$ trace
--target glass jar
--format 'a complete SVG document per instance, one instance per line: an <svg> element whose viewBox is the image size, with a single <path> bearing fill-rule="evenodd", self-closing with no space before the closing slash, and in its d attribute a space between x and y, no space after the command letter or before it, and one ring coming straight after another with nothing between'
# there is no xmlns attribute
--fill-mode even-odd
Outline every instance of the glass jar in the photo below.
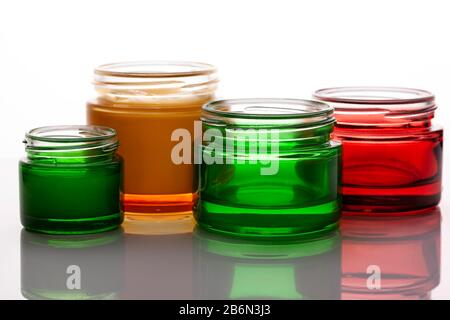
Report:
<svg viewBox="0 0 450 320"><path fill-rule="evenodd" d="M19 164L20 199L21 219L22 225L27 229L44 233L61 234L74 234L91 233L109 230L115 228L121 224L123 218L121 203L122 163L115 153L118 146L117 136L113 129L95 126L80 126L57 126L43 127L31 130L26 135L25 143L27 155Z"/></svg>
<svg viewBox="0 0 450 320"><path fill-rule="evenodd" d="M440 227L441 223L441 213L438 206L417 211L407 215L402 212L382 216L375 214L362 215L344 213L340 223L342 237L342 300L390 299L409 300L430 299L432 290L438 286L440 281L441 245Z"/></svg>
<svg viewBox="0 0 450 320"><path fill-rule="evenodd" d="M369 212L409 211L433 206L439 204L441 192L443 129L432 123L436 107L434 95L424 90L389 87L343 87L317 90L314 97L335 107L336 122L334 137L343 143L343 203L346 210Z"/></svg>
<svg viewBox="0 0 450 320"><path fill-rule="evenodd" d="M138 62L116 63L99 66L95 71L95 79L94 83L98 96L87 104L87 120L89 124L102 125L114 128L121 142L118 152L124 159L124 209L127 219L142 220L158 214L168 216L191 215L193 202L196 198L198 185L192 161L192 152L194 136L194 122L199 119L202 105L212 99L218 82L216 69L208 64L189 62L151 61L153 62ZM178 153L180 146L185 148Z"/></svg>
<svg viewBox="0 0 450 320"><path fill-rule="evenodd" d="M198 151L200 178L200 200L194 212L196 218L201 227L214 231L244 236L279 237L305 235L334 229L340 215L340 172L341 150L340 143L329 139L334 123L333 109L324 103L295 99L237 99L211 102L203 107L203 142Z"/></svg>

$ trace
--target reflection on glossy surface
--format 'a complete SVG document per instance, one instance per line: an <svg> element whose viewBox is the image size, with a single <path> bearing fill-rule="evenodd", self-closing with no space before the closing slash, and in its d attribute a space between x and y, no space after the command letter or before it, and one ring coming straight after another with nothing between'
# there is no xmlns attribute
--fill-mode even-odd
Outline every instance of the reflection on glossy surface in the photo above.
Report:
<svg viewBox="0 0 450 320"><path fill-rule="evenodd" d="M125 231L125 250L124 289L120 297L124 299L193 299L193 275L192 234L195 222L192 216L175 215L152 215L143 220L135 221L127 218L123 226Z"/></svg>
<svg viewBox="0 0 450 320"><path fill-rule="evenodd" d="M354 216L347 212L341 220L342 248L342 299L431 299L431 291L439 284L440 272L440 228L441 216L439 208L432 208L418 211L413 215L393 215L389 217L377 216Z"/></svg>
<svg viewBox="0 0 450 320"><path fill-rule="evenodd" d="M123 231L119 229L114 231L98 234L73 236L69 235L55 236L32 233L22 229L21 236L21 290L24 297L30 299L116 299L120 293L123 255Z"/></svg>
<svg viewBox="0 0 450 320"><path fill-rule="evenodd" d="M126 299L193 299L193 265L192 242L192 232L188 233L184 233L160 235L151 235L125 234L125 263L124 288L121 298Z"/></svg>
<svg viewBox="0 0 450 320"><path fill-rule="evenodd" d="M195 223L195 222L191 212L184 215L180 213L166 214L148 214L140 220L133 219L126 217L122 226L126 234L153 235L168 235L192 233Z"/></svg>
<svg viewBox="0 0 450 320"><path fill-rule="evenodd" d="M68 236L54 236L31 233L23 230L21 236L22 294L28 299L341 299L429 299L433 289L439 284L440 268L440 212L437 207L406 216L352 216L347 212L341 220L341 232L333 232L314 239L271 241L233 238L209 233L198 228L192 234L192 221L155 221L140 227L92 235Z"/></svg>
<svg viewBox="0 0 450 320"><path fill-rule="evenodd" d="M319 238L294 242L290 241L258 241L244 240L216 235L197 229L194 234L195 242L195 274L196 298L201 299L339 299L340 291L340 235L335 232Z"/></svg>

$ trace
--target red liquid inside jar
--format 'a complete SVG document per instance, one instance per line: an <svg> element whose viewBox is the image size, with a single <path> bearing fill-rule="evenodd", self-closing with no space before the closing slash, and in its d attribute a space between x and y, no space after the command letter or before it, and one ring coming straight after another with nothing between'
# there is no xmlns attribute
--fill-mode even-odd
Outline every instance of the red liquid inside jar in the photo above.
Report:
<svg viewBox="0 0 450 320"><path fill-rule="evenodd" d="M342 247L342 261L341 296L342 300L357 299L390 299L415 300L430 299L432 290L440 283L440 226L441 216L439 208L435 207L412 212L409 216L402 214L382 217L374 215L360 216L345 212L341 221Z"/></svg>
<svg viewBox="0 0 450 320"><path fill-rule="evenodd" d="M317 90L314 97L334 107L336 120L334 138L342 141L343 149L343 201L344 209L354 211L376 212L409 211L435 206L439 203L441 194L442 156L443 134L442 128L432 123L436 107L433 95L426 91L414 89L367 87L344 87Z"/></svg>

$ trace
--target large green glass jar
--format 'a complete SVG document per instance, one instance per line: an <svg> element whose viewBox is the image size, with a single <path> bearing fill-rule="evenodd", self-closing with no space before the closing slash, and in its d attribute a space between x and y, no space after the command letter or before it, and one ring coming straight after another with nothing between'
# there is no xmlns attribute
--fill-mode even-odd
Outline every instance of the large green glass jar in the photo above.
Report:
<svg viewBox="0 0 450 320"><path fill-rule="evenodd" d="M21 222L26 229L39 232L55 234L74 234L91 233L109 230L115 228L123 222L123 214L121 205L122 175L122 161L115 153L118 146L118 141L115 131L109 128L96 126L53 126L34 129L28 132L25 141L27 156L20 161L19 168L20 202Z"/></svg>
<svg viewBox="0 0 450 320"><path fill-rule="evenodd" d="M199 164L200 184L200 197L195 209L195 217L201 227L213 231L241 236L276 237L307 236L335 229L340 215L341 147L340 143L329 139L334 126L333 109L324 103L306 100L292 99L237 99L211 102L203 106L202 123L202 143L196 155Z"/></svg>

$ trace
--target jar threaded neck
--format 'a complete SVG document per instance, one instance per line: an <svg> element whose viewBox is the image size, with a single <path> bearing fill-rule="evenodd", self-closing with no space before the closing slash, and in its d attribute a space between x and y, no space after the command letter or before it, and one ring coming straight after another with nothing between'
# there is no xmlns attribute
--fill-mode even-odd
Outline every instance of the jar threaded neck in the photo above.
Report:
<svg viewBox="0 0 450 320"><path fill-rule="evenodd" d="M408 126L412 127L425 126L429 126L432 118L437 107L435 103L435 96L426 90L396 87L336 87L317 90L313 95L316 99L330 104L335 110L335 117L339 126L384 126L399 127Z"/></svg>
<svg viewBox="0 0 450 320"><path fill-rule="evenodd" d="M107 127L86 125L64 125L60 126L51 126L36 128L27 132L24 140L25 148L29 158L34 159L51 159L91 159L108 156L115 153L119 144L115 130Z"/></svg>
<svg viewBox="0 0 450 320"><path fill-rule="evenodd" d="M185 99L190 97L205 96L212 96L217 87L218 81L216 68L210 64L194 62L180 61L139 61L137 62L130 62L114 63L102 65L96 68L94 72L94 86L100 98L110 101L117 102L140 103L150 103L167 99Z"/></svg>

